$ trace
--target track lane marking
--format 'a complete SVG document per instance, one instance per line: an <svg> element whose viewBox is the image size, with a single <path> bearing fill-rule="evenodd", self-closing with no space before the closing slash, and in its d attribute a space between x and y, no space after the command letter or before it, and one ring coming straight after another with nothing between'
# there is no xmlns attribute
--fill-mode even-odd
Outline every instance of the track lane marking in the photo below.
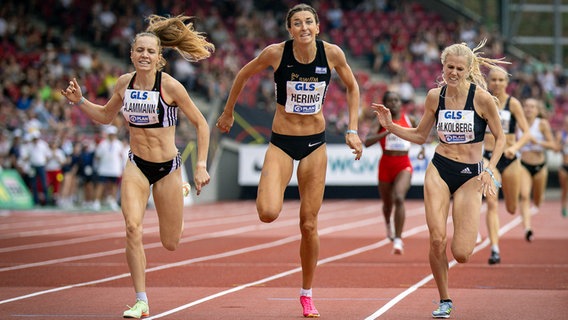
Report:
<svg viewBox="0 0 568 320"><path fill-rule="evenodd" d="M207 239L211 239L235 235L253 231L276 229L297 224L297 218L282 219L278 223L268 224L257 224L226 230L201 234L185 237L180 240L180 244L192 242ZM122 247L117 249L63 258L53 259L7 267L0 268L0 272L4 272L44 266L68 262L97 258L119 254L123 254L125 249ZM344 218L343 209L333 209L327 213L325 217L320 218L320 221L328 221L328 220ZM144 245L144 249L162 248L161 242L156 242ZM369 211L374 210L373 206L367 206L360 215L365 215L370 213ZM124 232L113 233L117 234L124 238ZM158 227L149 228L154 231L159 231ZM338 214L330 214L335 212L341 212ZM255 215L254 222L258 221ZM231 222L242 222L241 220ZM194 228L193 224L190 228Z"/></svg>
<svg viewBox="0 0 568 320"><path fill-rule="evenodd" d="M228 252L195 258L167 264L147 269L146 273L195 263L205 261L223 258L236 255L274 247L295 241L301 239L299 234L271 242L229 251ZM0 305L3 304L30 298L45 294L57 292L73 288L98 284L130 277L130 273L124 273L118 275L90 281L44 290L0 301ZM381 217L363 220L353 223L343 224L335 230L339 231L368 226L372 222L381 222L385 220ZM359 213L363 211L365 215L367 211L376 211L376 206L374 203L370 205L366 205L364 210L359 210ZM327 234L326 229L333 229L336 227L330 227L320 230L320 234ZM296 225L298 218L289 220ZM271 226L272 224L261 225L264 226Z"/></svg>
<svg viewBox="0 0 568 320"><path fill-rule="evenodd" d="M283 272L252 282L245 284L207 296L178 307L147 318L145 319L157 319L189 308L202 303L251 287L266 283L295 273L301 272L301 266L293 269ZM375 243L361 247L333 256L319 260L318 261L318 266L346 258L379 248L391 243L392 242L386 238ZM405 234L409 236L428 230L425 224L408 230ZM345 230L345 226L340 226L333 228L329 228L319 234L327 234ZM368 225L366 221L361 221L353 224L359 224L363 223L363 227Z"/></svg>
<svg viewBox="0 0 568 320"><path fill-rule="evenodd" d="M409 295L417 290L433 279L433 274L430 274L424 278L401 293L392 299L386 304L375 312L369 316L364 319L366 320L372 320L376 319L382 315L393 307ZM518 216L501 228L498 233L500 237L521 223L521 218ZM474 248L472 255L487 247L490 243L489 239L487 238ZM458 264L454 258L449 264L449 270L453 267Z"/></svg>
<svg viewBox="0 0 568 320"><path fill-rule="evenodd" d="M247 219L258 221L258 218L254 208L249 208L239 209L239 214L233 214L228 217L200 220L196 221L192 219L207 217L206 213L198 213L207 209L201 206L197 211L191 213L191 217L184 220L189 229L205 226L209 226L236 222L242 222ZM60 240L0 248L0 253L11 252L22 250L27 250L80 243L115 238L124 238L124 231L122 230L109 234L101 234L64 240ZM159 227L148 227L148 225L158 225L158 218L156 215L144 219L146 234L159 231ZM63 231L59 228L46 230L27 232L25 236L34 236L59 234ZM86 223L93 224L91 221L85 222L86 217L82 216L82 225L69 226L62 232L84 231L83 225ZM345 201L334 202L333 211L337 211L341 209L334 209L338 205L345 206L349 205L350 200L343 200ZM24 238L24 234L12 233L12 237L8 237L4 234L0 233L0 237L4 236L4 239ZM299 205L295 204L291 204L285 210L295 210L299 209ZM90 230L108 230L108 225L100 226L92 229ZM124 223L122 219L118 222L117 227L124 228ZM65 217L64 222L67 222L67 217ZM325 210L324 205L321 210ZM60 221L59 227L62 226ZM103 223L99 221L95 223ZM3 226L11 224L7 223ZM216 222L211 223L212 220ZM41 224L41 222L36 223Z"/></svg>

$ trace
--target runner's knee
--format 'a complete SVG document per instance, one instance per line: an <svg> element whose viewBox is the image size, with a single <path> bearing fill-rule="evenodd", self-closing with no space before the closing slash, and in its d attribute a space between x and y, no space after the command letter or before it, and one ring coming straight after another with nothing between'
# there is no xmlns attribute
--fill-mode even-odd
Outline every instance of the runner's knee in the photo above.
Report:
<svg viewBox="0 0 568 320"><path fill-rule="evenodd" d="M161 241L164 248L170 251L175 251L178 247L180 238L166 237L168 238L162 238Z"/></svg>
<svg viewBox="0 0 568 320"><path fill-rule="evenodd" d="M445 252L447 243L447 241L445 237L431 235L430 244L430 249L432 253L439 254Z"/></svg>
<svg viewBox="0 0 568 320"><path fill-rule="evenodd" d="M471 257L471 253L468 254L464 252L454 252L453 250L453 256L455 260L459 263L464 263L468 262L470 257Z"/></svg>
<svg viewBox="0 0 568 320"><path fill-rule="evenodd" d="M257 207L257 209L260 221L267 223L268 223L272 222L278 218L280 211L281 210L269 209Z"/></svg>
<svg viewBox="0 0 568 320"><path fill-rule="evenodd" d="M302 220L300 224L300 229L303 236L309 236L317 232L317 225L316 220Z"/></svg>
<svg viewBox="0 0 568 320"><path fill-rule="evenodd" d="M262 196L258 196L256 200L256 207L258 215L260 221L266 223L270 223L277 219L282 209L282 202L278 202L276 198Z"/></svg>

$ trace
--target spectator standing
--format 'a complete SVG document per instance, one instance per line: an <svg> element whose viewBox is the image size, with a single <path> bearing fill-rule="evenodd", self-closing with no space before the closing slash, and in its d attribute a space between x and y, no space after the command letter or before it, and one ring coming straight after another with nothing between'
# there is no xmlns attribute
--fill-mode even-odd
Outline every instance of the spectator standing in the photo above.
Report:
<svg viewBox="0 0 568 320"><path fill-rule="evenodd" d="M74 143L72 146L72 151L67 155L66 160L62 168L63 176L63 180L61 188L61 194L59 198L58 206L64 209L68 209L73 207L76 199L76 191L79 185L79 174L78 176L79 169L82 150L82 143Z"/></svg>
<svg viewBox="0 0 568 320"><path fill-rule="evenodd" d="M329 24L329 27L331 30L336 29L341 29L343 26L343 11L341 7L340 1L336 0L333 0L329 9L327 10L326 17Z"/></svg>
<svg viewBox="0 0 568 320"><path fill-rule="evenodd" d="M35 131L30 133L32 141L30 143L27 148L25 159L29 161L31 168L31 186L35 205L44 205L51 202L48 191L46 166L48 159L52 156L52 152L47 142L42 139L40 131Z"/></svg>
<svg viewBox="0 0 568 320"><path fill-rule="evenodd" d="M50 205L54 205L58 203L59 198L60 194L60 188L63 178L63 174L62 169L66 161L66 156L64 152L59 145L60 144L58 140L54 140L49 144L51 152L45 167L47 175L48 192L50 193Z"/></svg>
<svg viewBox="0 0 568 320"><path fill-rule="evenodd" d="M94 153L96 145L94 141L86 140L81 143L81 151L79 156L77 177L78 175L78 183L82 190L82 205L85 209L90 210L97 209L94 204L96 199L95 188L97 180L96 178L95 161Z"/></svg>
<svg viewBox="0 0 568 320"><path fill-rule="evenodd" d="M31 140L28 133L22 137L23 134L21 129L16 129L14 132L13 137L10 148L8 154L8 167L17 170L24 182L30 191L31 189L31 179L29 173L30 169L29 165L29 161L24 160L23 157L27 152L27 146Z"/></svg>
<svg viewBox="0 0 568 320"><path fill-rule="evenodd" d="M117 137L117 128L114 126L109 126L105 128L106 138L100 141L95 150L95 159L97 172L96 198L94 205L94 210L100 210L102 204L108 205L112 211L118 211L119 208L117 203L119 180L122 175L123 170L126 159L125 158L124 145Z"/></svg>

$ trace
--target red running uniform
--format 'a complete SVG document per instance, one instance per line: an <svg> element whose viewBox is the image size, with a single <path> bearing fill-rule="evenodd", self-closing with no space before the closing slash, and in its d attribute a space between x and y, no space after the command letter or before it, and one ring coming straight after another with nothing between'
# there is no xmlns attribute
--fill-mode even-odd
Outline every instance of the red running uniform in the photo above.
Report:
<svg viewBox="0 0 568 320"><path fill-rule="evenodd" d="M411 143L393 134L388 134L379 141L382 148L383 153L379 161L378 178L381 182L393 183L399 173L404 170L408 170L412 175L413 169L408 153ZM393 123L399 124L401 126L411 128L411 123L406 114L402 113L400 119L397 120L393 119ZM379 133L386 131L382 126L378 132ZM402 152L406 152L403 155Z"/></svg>

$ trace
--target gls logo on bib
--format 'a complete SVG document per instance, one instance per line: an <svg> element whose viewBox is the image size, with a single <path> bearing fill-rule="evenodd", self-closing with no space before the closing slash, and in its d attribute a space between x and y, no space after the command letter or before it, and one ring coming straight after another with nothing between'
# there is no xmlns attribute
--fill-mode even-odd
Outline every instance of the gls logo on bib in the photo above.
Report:
<svg viewBox="0 0 568 320"><path fill-rule="evenodd" d="M137 100L148 100L148 91L138 91L132 90L130 94L130 98Z"/></svg>
<svg viewBox="0 0 568 320"><path fill-rule="evenodd" d="M446 111L444 114L444 118L446 119L459 120L463 118L462 113L462 111L458 111L446 110Z"/></svg>
<svg viewBox="0 0 568 320"><path fill-rule="evenodd" d="M465 143L473 140L475 136L474 133L474 112L471 110L440 110L438 117L437 130L439 138L446 143Z"/></svg>
<svg viewBox="0 0 568 320"><path fill-rule="evenodd" d="M326 87L325 81L318 82L288 81L286 85L287 92L287 96L285 108L286 112L295 114L308 115L315 114L320 112L324 98Z"/></svg>

